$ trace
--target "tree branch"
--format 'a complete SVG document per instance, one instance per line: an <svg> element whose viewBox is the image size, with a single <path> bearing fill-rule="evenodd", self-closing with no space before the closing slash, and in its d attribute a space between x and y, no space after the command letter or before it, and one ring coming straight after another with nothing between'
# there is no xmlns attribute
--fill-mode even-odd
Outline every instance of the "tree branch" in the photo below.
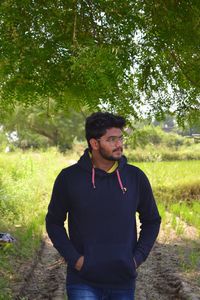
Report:
<svg viewBox="0 0 200 300"><path fill-rule="evenodd" d="M55 142L56 138L55 139L55 134L53 133L54 134L47 133L44 129L35 127L35 126L29 124L30 131L31 130L34 132L38 134L46 137L52 141Z"/></svg>
<svg viewBox="0 0 200 300"><path fill-rule="evenodd" d="M90 13L89 11L92 27L93 27L92 34L94 38L98 38L97 35L97 30L96 25L94 20L93 11L92 4L91 0L88 0L88 6L89 4ZM99 38L98 41L99 43Z"/></svg>
<svg viewBox="0 0 200 300"><path fill-rule="evenodd" d="M49 119L50 115L50 99L48 97L47 102L47 116Z"/></svg>
<svg viewBox="0 0 200 300"><path fill-rule="evenodd" d="M77 38L77 1L74 1L74 16L73 31L73 36L72 41L73 39L73 45L76 47L78 45Z"/></svg>

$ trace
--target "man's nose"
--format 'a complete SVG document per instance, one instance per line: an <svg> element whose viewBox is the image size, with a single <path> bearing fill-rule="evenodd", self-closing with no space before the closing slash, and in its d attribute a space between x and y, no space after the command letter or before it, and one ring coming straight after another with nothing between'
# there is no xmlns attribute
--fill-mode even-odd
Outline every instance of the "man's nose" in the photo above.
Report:
<svg viewBox="0 0 200 300"><path fill-rule="evenodd" d="M118 145L122 145L123 144L123 140L119 139L115 141L117 142L114 144Z"/></svg>

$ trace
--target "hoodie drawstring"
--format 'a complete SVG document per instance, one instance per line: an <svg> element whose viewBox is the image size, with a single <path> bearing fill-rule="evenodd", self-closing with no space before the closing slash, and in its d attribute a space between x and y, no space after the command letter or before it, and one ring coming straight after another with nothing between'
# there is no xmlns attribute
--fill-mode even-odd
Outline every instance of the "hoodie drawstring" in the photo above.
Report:
<svg viewBox="0 0 200 300"><path fill-rule="evenodd" d="M123 193L123 194L127 191L126 187L123 186L120 175L118 168L116 171L119 184L121 189Z"/></svg>
<svg viewBox="0 0 200 300"><path fill-rule="evenodd" d="M95 169L93 165L92 170L92 180L93 188L95 189L96 188L95 183Z"/></svg>
<svg viewBox="0 0 200 300"><path fill-rule="evenodd" d="M119 184L121 189L123 193L123 194L127 191L126 187L123 186L119 171L117 168L116 172ZM92 184L94 189L96 188L95 183L95 169L93 165L92 170Z"/></svg>

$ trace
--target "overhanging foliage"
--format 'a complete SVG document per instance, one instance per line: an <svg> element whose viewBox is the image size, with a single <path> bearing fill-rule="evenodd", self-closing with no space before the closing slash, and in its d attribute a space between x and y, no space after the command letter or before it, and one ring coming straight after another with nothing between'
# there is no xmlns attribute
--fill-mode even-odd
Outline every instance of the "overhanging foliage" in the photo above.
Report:
<svg viewBox="0 0 200 300"><path fill-rule="evenodd" d="M172 108L178 116L180 121L184 118L193 118L198 116L199 108L200 80L200 44L200 5L199 1L191 0L184 1L172 0L168 1L160 0L139 1L121 0L114 1L108 0L67 0L48 1L26 0L17 1L11 0L3 0L1 6L2 20L0 24L1 41L1 92L0 99L2 108L11 108L17 104L23 104L28 106L47 102L47 107L49 99L54 99L59 107L88 105L92 109L97 109L98 104L103 103L106 108L114 110L125 115L133 115L137 117L144 106L149 113L161 118Z"/></svg>

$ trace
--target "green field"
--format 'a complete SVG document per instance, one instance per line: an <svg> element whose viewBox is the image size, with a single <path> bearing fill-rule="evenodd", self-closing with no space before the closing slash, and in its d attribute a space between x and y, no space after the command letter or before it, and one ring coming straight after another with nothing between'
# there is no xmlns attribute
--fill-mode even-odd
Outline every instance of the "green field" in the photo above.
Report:
<svg viewBox="0 0 200 300"><path fill-rule="evenodd" d="M157 199L168 205L170 200L177 201L183 200L189 202L192 200L198 200L200 196L200 171L200 160L193 161L183 161L161 162L155 162L133 163L133 164L139 167L146 173L149 178L153 188L155 194Z"/></svg>
<svg viewBox="0 0 200 300"><path fill-rule="evenodd" d="M0 299L9 299L9 293L11 293L9 286L10 282L18 280L18 275L15 271L25 259L29 261L40 244L41 238L44 232L44 220L54 180L60 170L68 165L74 157L70 154L65 156L59 154L55 149L47 152L36 153L36 152L0 154L0 232L9 232L16 238L17 242L12 246L0 249L0 288L1 294ZM200 181L200 161L179 161L175 162L158 162L132 163L142 169L148 176L153 187L154 193L158 203L161 216L165 218L166 209L174 215L179 217L186 222L196 227L200 231L200 223L199 221L200 209L199 199L200 195L199 185Z"/></svg>
<svg viewBox="0 0 200 300"><path fill-rule="evenodd" d="M155 197L158 203L163 220L166 210L174 215L178 217L189 225L195 226L200 233L200 187L200 161L195 161L184 161L162 162L156 162L134 163L132 164L137 166L143 170L147 175L151 183Z"/></svg>

